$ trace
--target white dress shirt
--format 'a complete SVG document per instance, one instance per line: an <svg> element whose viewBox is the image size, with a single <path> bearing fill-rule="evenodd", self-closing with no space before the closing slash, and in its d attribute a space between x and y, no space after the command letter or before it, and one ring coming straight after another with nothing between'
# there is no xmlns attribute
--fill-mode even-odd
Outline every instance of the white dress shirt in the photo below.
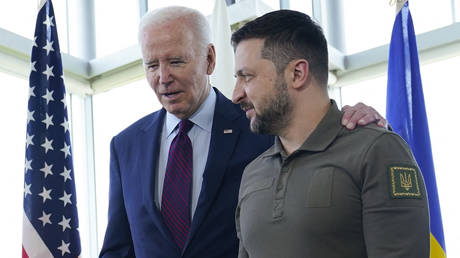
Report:
<svg viewBox="0 0 460 258"><path fill-rule="evenodd" d="M192 190L191 217L193 217L201 190L202 187L203 175L208 156L215 107L216 101L216 94L212 88L211 88L208 96L199 108L189 119L195 124L188 133L188 135L191 141L193 150L193 166L192 175L193 173ZM159 156L155 183L156 191L155 200L157 208L161 209L161 205L163 186L165 176L168 157L170 146L178 131L178 125L181 120L173 115L167 112L164 122L161 137Z"/></svg>

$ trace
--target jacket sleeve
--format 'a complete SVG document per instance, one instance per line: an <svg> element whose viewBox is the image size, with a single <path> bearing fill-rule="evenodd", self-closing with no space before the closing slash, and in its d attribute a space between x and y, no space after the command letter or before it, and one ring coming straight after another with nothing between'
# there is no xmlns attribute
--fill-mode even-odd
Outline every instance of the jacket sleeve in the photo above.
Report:
<svg viewBox="0 0 460 258"><path fill-rule="evenodd" d="M124 257L135 257L134 249L128 220L125 208L122 187L120 171L116 149L115 144L115 138L113 138L111 142L110 169L110 181L109 198L108 219L108 223L102 249L99 256L104 258L115 257L119 258Z"/></svg>
<svg viewBox="0 0 460 258"><path fill-rule="evenodd" d="M368 257L407 258L428 258L430 245L429 213L425 186L423 178L408 145L397 135L393 133L384 133L373 142L363 157L361 175L362 182L363 230Z"/></svg>

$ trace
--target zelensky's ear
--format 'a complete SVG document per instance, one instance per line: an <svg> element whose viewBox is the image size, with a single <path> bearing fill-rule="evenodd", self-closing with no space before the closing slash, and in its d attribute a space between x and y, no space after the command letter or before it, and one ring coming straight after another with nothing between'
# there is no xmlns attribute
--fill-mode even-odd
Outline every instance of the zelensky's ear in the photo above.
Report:
<svg viewBox="0 0 460 258"><path fill-rule="evenodd" d="M295 88L300 88L306 85L308 81L309 77L309 64L307 60L303 59L298 59L291 61L293 76L292 87Z"/></svg>

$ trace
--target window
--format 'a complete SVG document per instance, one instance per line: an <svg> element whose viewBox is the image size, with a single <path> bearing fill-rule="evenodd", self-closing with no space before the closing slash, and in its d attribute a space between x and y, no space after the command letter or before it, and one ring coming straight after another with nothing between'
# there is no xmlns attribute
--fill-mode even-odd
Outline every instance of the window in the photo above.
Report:
<svg viewBox="0 0 460 258"><path fill-rule="evenodd" d="M458 99L460 95L460 83L457 76L460 63L460 57L456 57L450 59L422 66L421 73L428 119L437 184L443 221L444 235L448 257L460 257L460 223L458 219L460 216L460 208L458 205L457 194L453 194L458 187L457 183L460 179L457 160L458 158L458 149L460 145L460 139L458 136L458 128L460 128L460 121L455 117L458 110Z"/></svg>
<svg viewBox="0 0 460 258"><path fill-rule="evenodd" d="M394 20L395 7L389 6L389 1L373 1L359 0L357 1L348 1L343 4L343 13L345 33L345 37L346 53L351 54L381 45L390 43L391 33Z"/></svg>
<svg viewBox="0 0 460 258"><path fill-rule="evenodd" d="M278 0L262 0L260 1L264 3L273 9L274 10L279 10L280 8L280 1Z"/></svg>
<svg viewBox="0 0 460 258"><path fill-rule="evenodd" d="M359 82L355 84L347 86L342 87L341 89L342 105L354 105L359 102L362 102L375 108L380 114L385 115L386 103L386 99L387 77L385 73L385 76L380 76L376 78Z"/></svg>
<svg viewBox="0 0 460 258"><path fill-rule="evenodd" d="M199 11L206 16L208 16L212 14L214 6L215 0L208 0L194 1L172 0L149 0L148 3L149 10L153 10L164 7L169 6L183 6L195 9Z"/></svg>
<svg viewBox="0 0 460 258"><path fill-rule="evenodd" d="M2 8L0 8L0 28L8 30L29 39L33 40L34 38L35 27L38 10L38 1L24 0L16 0L14 1L9 1L6 5L2 2ZM68 53L67 40L67 28L66 1L62 0L57 1L53 1L53 5L55 14L54 24L56 24L55 20L57 20L57 24L61 52Z"/></svg>
<svg viewBox="0 0 460 258"><path fill-rule="evenodd" d="M0 227L4 233L0 234L0 242L2 242L2 247L3 256L8 257L18 257L21 252L20 248L22 244L22 233L24 173L26 127L28 92L29 85L28 81L11 76L0 72L0 90L7 96L0 101L0 108L2 116L2 126L0 126L0 141L3 147L0 150L0 156L4 178L0 182L0 191L3 210L8 211L0 213Z"/></svg>
<svg viewBox="0 0 460 258"><path fill-rule="evenodd" d="M445 26L450 25L453 21L451 5L453 0L437 0L434 9L433 3L429 3L428 1L413 1L409 3L409 6L414 23L414 27L416 34L419 34Z"/></svg>
<svg viewBox="0 0 460 258"><path fill-rule="evenodd" d="M303 0L290 0L289 7L290 9L306 13L307 14L311 17L312 17L312 1L310 0L307 1Z"/></svg>
<svg viewBox="0 0 460 258"><path fill-rule="evenodd" d="M34 31L35 27L35 23L37 12L38 1L22 0L18 0L14 1L8 1L8 4L3 3L0 9L0 27L30 39L33 39Z"/></svg>
<svg viewBox="0 0 460 258"><path fill-rule="evenodd" d="M395 6L390 6L388 1L375 1L358 0L354 1L346 1L343 6L344 10L345 38L347 53L350 54L354 53L386 44L390 43L392 29L395 17ZM440 0L436 2L436 8L433 8L433 2L427 1L412 1L409 5L414 24L416 34L418 34L448 25L452 23L451 0Z"/></svg>
<svg viewBox="0 0 460 258"><path fill-rule="evenodd" d="M95 7L96 44L96 56L99 57L114 53L120 50L137 44L137 39L139 18L140 14L139 10L138 1L108 0L99 0L94 1Z"/></svg>

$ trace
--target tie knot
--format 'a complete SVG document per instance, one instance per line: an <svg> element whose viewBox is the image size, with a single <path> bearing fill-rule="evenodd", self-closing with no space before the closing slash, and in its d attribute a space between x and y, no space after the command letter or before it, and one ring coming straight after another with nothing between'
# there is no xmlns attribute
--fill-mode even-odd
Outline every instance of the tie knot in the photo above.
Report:
<svg viewBox="0 0 460 258"><path fill-rule="evenodd" d="M185 120L181 120L181 122L179 124L179 133L182 133L187 134L189 130L193 127L194 123L187 119Z"/></svg>

